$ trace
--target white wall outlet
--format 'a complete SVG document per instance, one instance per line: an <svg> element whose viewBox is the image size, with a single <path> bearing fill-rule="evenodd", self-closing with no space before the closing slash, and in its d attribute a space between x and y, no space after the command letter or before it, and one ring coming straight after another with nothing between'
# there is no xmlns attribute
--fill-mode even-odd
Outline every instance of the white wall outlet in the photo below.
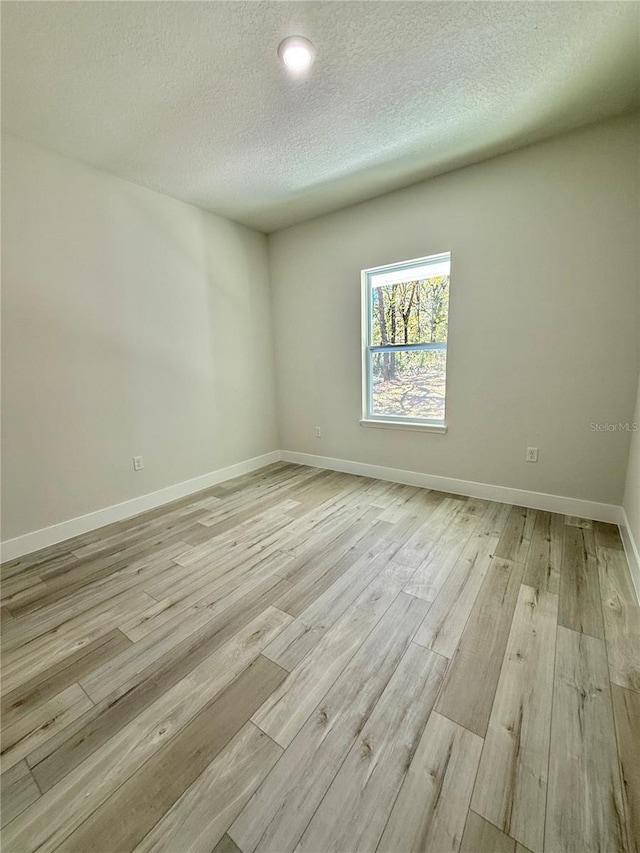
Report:
<svg viewBox="0 0 640 853"><path fill-rule="evenodd" d="M538 447L527 447L526 456L526 461L529 462L534 462L534 463L538 461Z"/></svg>
<svg viewBox="0 0 640 853"><path fill-rule="evenodd" d="M321 438L322 436L322 430L320 426L316 426L315 429L315 437L317 438Z"/></svg>
<svg viewBox="0 0 640 853"><path fill-rule="evenodd" d="M142 456L133 456L133 467L135 471L141 471L144 467L144 462Z"/></svg>

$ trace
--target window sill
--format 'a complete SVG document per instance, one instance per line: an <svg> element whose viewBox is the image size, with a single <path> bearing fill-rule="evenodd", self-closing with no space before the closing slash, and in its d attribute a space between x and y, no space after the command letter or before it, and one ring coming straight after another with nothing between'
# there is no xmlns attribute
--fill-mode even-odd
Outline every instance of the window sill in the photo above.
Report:
<svg viewBox="0 0 640 853"><path fill-rule="evenodd" d="M362 427L388 429L395 429L424 432L438 433L443 434L447 432L447 428L446 424L428 424L417 422L402 422L389 420L367 419L361 419L360 424Z"/></svg>

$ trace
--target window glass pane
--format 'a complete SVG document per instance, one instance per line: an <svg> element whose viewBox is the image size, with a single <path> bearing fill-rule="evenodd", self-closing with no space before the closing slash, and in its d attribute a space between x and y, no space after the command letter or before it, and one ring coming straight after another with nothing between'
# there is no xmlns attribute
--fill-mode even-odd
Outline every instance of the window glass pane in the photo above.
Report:
<svg viewBox="0 0 640 853"><path fill-rule="evenodd" d="M410 279L423 279L447 275L450 271L450 253L440 255L409 264L394 265L370 272L370 280L372 287L388 284L400 283Z"/></svg>
<svg viewBox="0 0 640 853"><path fill-rule="evenodd" d="M449 274L445 274L424 278L409 278L405 281L371 287L371 345L376 346L441 342L446 342L449 298ZM404 276L412 276L412 270L405 270Z"/></svg>
<svg viewBox="0 0 640 853"><path fill-rule="evenodd" d="M445 388L446 350L431 350L429 351L395 352L377 352L371 354L373 377L372 402L372 414L379 416L388 416L445 421Z"/></svg>

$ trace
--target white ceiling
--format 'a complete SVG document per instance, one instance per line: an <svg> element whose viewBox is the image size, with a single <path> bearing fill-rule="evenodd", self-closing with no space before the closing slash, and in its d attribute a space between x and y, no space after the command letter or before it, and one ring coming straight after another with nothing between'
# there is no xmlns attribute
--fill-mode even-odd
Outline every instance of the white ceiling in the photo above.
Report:
<svg viewBox="0 0 640 853"><path fill-rule="evenodd" d="M638 106L639 3L633 2L301 2L33 2L2 2L3 127L7 131L130 180L261 229L268 231ZM305 35L317 46L316 64L305 80L291 80L276 59L278 43L291 33Z"/></svg>

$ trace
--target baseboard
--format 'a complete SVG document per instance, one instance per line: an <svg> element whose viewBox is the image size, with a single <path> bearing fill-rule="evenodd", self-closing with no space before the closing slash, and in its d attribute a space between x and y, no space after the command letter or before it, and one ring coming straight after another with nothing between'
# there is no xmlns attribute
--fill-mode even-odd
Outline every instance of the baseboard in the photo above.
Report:
<svg viewBox="0 0 640 853"><path fill-rule="evenodd" d="M289 451L282 451L281 457L284 461L332 470L468 496L590 519L619 524L621 507L615 505L517 489L496 485L466 481L451 478L339 459Z"/></svg>
<svg viewBox="0 0 640 853"><path fill-rule="evenodd" d="M225 481L259 469L280 460L303 465L322 468L463 495L619 524L636 589L640 592L640 558L624 512L619 506L445 477L334 458L289 451L274 451L142 496L5 541L0 546L3 561L11 560L75 537L115 522L128 518L198 492Z"/></svg>
<svg viewBox="0 0 640 853"><path fill-rule="evenodd" d="M1 561L12 560L115 522L123 520L203 490L225 481L259 469L282 459L280 451L274 451L250 459L112 506L10 539L0 544Z"/></svg>
<svg viewBox="0 0 640 853"><path fill-rule="evenodd" d="M640 549L634 538L625 510L622 506L521 490L497 485L480 483L345 460L283 450L280 457L283 461L411 485L536 509L616 524L619 528L637 598L640 604Z"/></svg>
<svg viewBox="0 0 640 853"><path fill-rule="evenodd" d="M640 603L640 550L634 538L632 530L627 516L625 510L621 506L621 520L619 525L622 539L628 563L638 602Z"/></svg>

